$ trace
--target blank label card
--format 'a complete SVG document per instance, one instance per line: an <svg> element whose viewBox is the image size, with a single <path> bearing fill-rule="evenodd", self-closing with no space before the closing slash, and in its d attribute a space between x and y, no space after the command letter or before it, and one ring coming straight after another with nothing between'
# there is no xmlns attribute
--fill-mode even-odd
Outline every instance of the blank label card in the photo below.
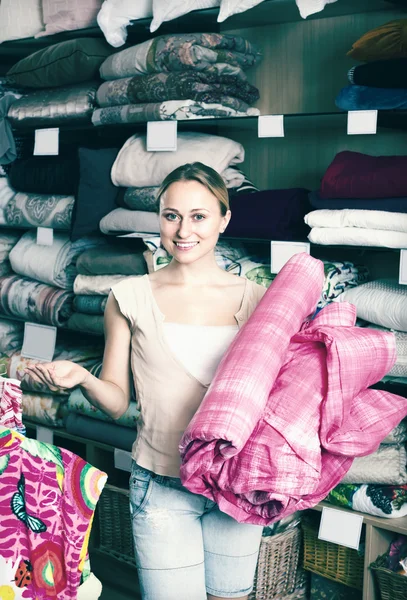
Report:
<svg viewBox="0 0 407 600"><path fill-rule="evenodd" d="M284 115L262 115L258 117L258 137L284 137Z"/></svg>
<svg viewBox="0 0 407 600"><path fill-rule="evenodd" d="M358 550L359 546L363 520L362 516L335 509L323 507L318 536L319 539Z"/></svg>
<svg viewBox="0 0 407 600"><path fill-rule="evenodd" d="M271 262L270 269L271 273L278 273L290 258L296 254L304 252L310 255L310 244L307 242L295 242L273 241L271 243Z"/></svg>
<svg viewBox="0 0 407 600"><path fill-rule="evenodd" d="M35 141L33 155L59 155L59 128L47 128L45 129L39 129L35 130Z"/></svg>
<svg viewBox="0 0 407 600"><path fill-rule="evenodd" d="M347 131L348 135L369 134L376 134L377 130L377 124L378 110L360 110L358 111L349 111L348 114L347 127Z"/></svg>
<svg viewBox="0 0 407 600"><path fill-rule="evenodd" d="M28 358L47 362L52 361L54 355L57 331L56 327L26 322L25 324L23 345L21 353L21 356Z"/></svg>
<svg viewBox="0 0 407 600"><path fill-rule="evenodd" d="M155 122L147 122L147 151L152 151L156 152L161 151L177 151L177 121L159 121Z"/></svg>

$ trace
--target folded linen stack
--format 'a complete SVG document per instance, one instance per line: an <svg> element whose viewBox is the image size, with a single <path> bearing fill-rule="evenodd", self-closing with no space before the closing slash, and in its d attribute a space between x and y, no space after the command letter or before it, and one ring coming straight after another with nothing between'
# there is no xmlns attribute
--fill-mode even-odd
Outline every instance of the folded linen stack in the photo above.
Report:
<svg viewBox="0 0 407 600"><path fill-rule="evenodd" d="M100 76L106 81L97 90L97 101L100 107L93 112L92 121L94 125L116 124L166 120L182 120L221 117L233 117L258 115L260 111L249 106L259 99L259 90L247 82L244 71L259 62L260 54L254 46L240 36L214 33L192 33L164 35L130 47L107 58L100 67Z"/></svg>
<svg viewBox="0 0 407 600"><path fill-rule="evenodd" d="M68 322L68 328L103 335L103 316L108 296L111 286L125 277L144 275L147 271L147 266L142 252L143 248L140 240L129 240L129 244L122 241L104 246L92 248L82 253L78 259L77 266L78 275L74 284L74 290L75 294L73 304L74 312Z"/></svg>
<svg viewBox="0 0 407 600"><path fill-rule="evenodd" d="M242 145L228 138L196 132L182 132L177 134L177 151L162 153L151 153L146 150L146 135L136 134L128 139L118 153L111 170L111 180L115 186L125 188L123 197L125 206L131 205L131 209L119 207L108 214L100 221L100 230L107 235L117 235L130 233L137 234L141 237L159 233L159 219L156 211L155 196L157 188L171 171L184 164L196 161L201 162L215 169L223 178L227 187L235 194L241 188L249 187L253 191L254 187L235 166L244 161L244 149Z"/></svg>
<svg viewBox="0 0 407 600"><path fill-rule="evenodd" d="M401 248L407 247L407 180L403 175L407 170L407 156L371 156L356 152L344 151L337 154L323 176L319 192L313 192L309 197L311 204L316 210L306 215L305 222L312 228L308 238L313 243L328 245L350 245Z"/></svg>
<svg viewBox="0 0 407 600"><path fill-rule="evenodd" d="M365 63L351 68L348 74L350 84L340 91L336 99L336 105L343 110L398 109L407 109L407 78L406 74L407 58L407 52L404 41L407 30L407 19L399 19L382 25L367 32L353 44L352 49L348 52L348 56Z"/></svg>

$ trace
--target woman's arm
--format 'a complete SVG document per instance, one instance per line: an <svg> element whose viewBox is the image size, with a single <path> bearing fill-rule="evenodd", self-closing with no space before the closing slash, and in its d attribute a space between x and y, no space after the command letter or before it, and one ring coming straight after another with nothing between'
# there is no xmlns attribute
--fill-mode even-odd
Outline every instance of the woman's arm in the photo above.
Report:
<svg viewBox="0 0 407 600"><path fill-rule="evenodd" d="M94 376L81 366L69 361L56 361L49 363L38 363L30 365L26 368L27 373L34 379L49 386L51 390L56 391L61 388L70 389L79 385L87 399L95 406L108 414L115 419L119 418L128 408L131 395L131 387L130 383L131 371L130 367L131 333L127 319L121 313L117 302L111 292L106 305L104 318L105 336L105 348L103 360L103 366L100 378Z"/></svg>

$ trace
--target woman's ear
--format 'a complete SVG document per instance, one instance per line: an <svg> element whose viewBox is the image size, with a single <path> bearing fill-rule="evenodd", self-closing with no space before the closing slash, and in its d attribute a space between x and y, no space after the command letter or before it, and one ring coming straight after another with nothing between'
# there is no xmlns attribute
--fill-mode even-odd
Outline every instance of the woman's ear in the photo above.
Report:
<svg viewBox="0 0 407 600"><path fill-rule="evenodd" d="M226 229L229 223L231 216L231 212L232 211L228 210L222 219L222 223L220 229L220 233L223 233Z"/></svg>

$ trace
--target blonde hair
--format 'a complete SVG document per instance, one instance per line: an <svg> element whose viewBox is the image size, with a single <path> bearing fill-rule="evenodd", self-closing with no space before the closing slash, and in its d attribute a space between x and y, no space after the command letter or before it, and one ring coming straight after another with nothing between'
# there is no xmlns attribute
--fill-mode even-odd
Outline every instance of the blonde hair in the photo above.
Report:
<svg viewBox="0 0 407 600"><path fill-rule="evenodd" d="M180 181L197 181L207 188L217 199L219 203L222 216L224 217L229 209L229 197L227 188L221 176L213 168L199 162L185 164L175 169L165 177L159 188L157 195L157 212L159 212L160 202L161 197L166 191L171 184Z"/></svg>

